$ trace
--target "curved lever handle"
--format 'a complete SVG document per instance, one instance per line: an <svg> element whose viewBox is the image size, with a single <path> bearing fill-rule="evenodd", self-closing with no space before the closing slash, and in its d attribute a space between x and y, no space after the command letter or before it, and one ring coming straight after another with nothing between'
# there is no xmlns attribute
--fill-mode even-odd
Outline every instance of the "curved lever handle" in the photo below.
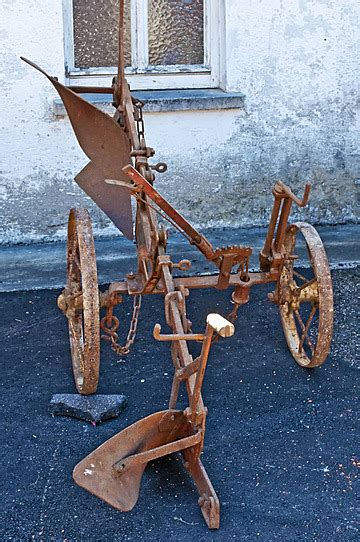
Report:
<svg viewBox="0 0 360 542"><path fill-rule="evenodd" d="M206 322L209 327L215 332L223 338L230 337L235 333L235 328L233 324L218 314L212 313L208 314ZM157 323L154 327L153 332L153 336L156 340L161 341L193 340L200 341L204 341L206 334L161 334L161 325Z"/></svg>
<svg viewBox="0 0 360 542"><path fill-rule="evenodd" d="M153 336L156 340L161 341L171 341L186 340L190 340L203 341L205 336L204 334L161 334L161 325L157 323L154 327L153 332Z"/></svg>
<svg viewBox="0 0 360 542"><path fill-rule="evenodd" d="M300 207L305 207L308 203L311 186L309 183L307 183L304 190L304 194L302 200L301 200L294 195L290 188L281 181L277 181L274 187L274 196L289 197L295 203Z"/></svg>

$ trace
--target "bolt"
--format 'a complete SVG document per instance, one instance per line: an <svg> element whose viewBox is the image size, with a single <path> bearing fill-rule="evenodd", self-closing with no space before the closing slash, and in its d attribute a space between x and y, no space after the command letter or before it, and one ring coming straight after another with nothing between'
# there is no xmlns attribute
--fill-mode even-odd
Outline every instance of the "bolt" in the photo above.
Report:
<svg viewBox="0 0 360 542"><path fill-rule="evenodd" d="M209 505L209 500L208 498L205 494L198 498L198 503L200 507L205 507L203 506Z"/></svg>

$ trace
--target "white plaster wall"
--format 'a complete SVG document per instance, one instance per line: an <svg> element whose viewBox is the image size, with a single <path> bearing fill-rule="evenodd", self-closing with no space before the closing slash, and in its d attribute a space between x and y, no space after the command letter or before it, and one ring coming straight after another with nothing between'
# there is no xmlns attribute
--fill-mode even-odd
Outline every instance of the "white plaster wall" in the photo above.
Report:
<svg viewBox="0 0 360 542"><path fill-rule="evenodd" d="M316 222L331 223L359 220L356 205L356 184L360 177L358 85L359 61L359 0L225 0L226 33L225 48L227 89L246 93L246 110L160 113L146 114L147 143L156 148L158 160L166 160L170 170L157 181L157 186L177 206L198 225L209 226L265 224L270 210L272 182L279 176L300 192L306 179L313 183L312 205L302 216ZM97 234L108 235L115 231L102 213L93 208L72 179L87 161L77 144L67 119L56 119L53 108L54 90L45 78L19 60L20 53L30 58L61 79L64 71L62 0L2 0L0 5L1 75L0 80L1 142L0 196L2 204L2 225L0 231L0 242L9 243L64 238L68 207L87 204L92 208Z"/></svg>

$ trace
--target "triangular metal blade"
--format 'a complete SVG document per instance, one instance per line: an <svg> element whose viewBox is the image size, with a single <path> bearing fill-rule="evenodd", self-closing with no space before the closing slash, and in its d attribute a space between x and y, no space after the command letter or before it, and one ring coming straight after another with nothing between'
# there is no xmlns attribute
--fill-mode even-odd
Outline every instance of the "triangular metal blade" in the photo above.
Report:
<svg viewBox="0 0 360 542"><path fill-rule="evenodd" d="M90 162L76 175L75 180L78 184L96 203L129 240L133 240L133 225L131 203L130 190L122 187L110 185L105 183L105 178L103 174L96 166L93 162Z"/></svg>
<svg viewBox="0 0 360 542"><path fill-rule="evenodd" d="M122 512L129 511L135 506L138 499L141 480L146 464L130 467L123 472L119 473L112 467L115 463L130 455L146 451L189 435L189 422L182 411L164 410L153 414L131 425L107 441L91 453L76 466L73 472L73 478L77 484Z"/></svg>
<svg viewBox="0 0 360 542"><path fill-rule="evenodd" d="M27 63L39 71L47 77L57 90L63 102L81 148L90 159L101 174L101 180L108 178L118 179L126 182L128 179L122 171L123 166L131 164L131 151L130 142L123 128L108 115L100 110L60 83L53 77L49 75L41 68L26 58L20 57ZM104 193L100 188L101 181L96 181L98 175L92 165L90 169L82 170L76 179L79 184L94 186L96 183L99 202L84 188L84 189L129 239L132 239L132 218L130 200L130 193L118 188L116 197L115 190L111 191L125 215L120 219L120 215L109 202L112 198L106 196L105 193L110 187L104 183ZM120 203L123 196L124 202ZM89 176L87 181L85 174ZM112 220L115 215L116 221ZM91 191L95 193L92 187Z"/></svg>

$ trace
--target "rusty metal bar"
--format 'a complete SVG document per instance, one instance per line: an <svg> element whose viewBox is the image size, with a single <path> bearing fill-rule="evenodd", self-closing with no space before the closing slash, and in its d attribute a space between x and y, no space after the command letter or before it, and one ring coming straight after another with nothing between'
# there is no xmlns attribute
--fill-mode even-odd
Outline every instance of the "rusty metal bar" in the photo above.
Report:
<svg viewBox="0 0 360 542"><path fill-rule="evenodd" d="M203 343L201 352L200 357L200 365L198 370L196 374L196 378L190 402L190 411L191 409L190 419L194 424L199 413L198 410L198 405L199 399L201 395L201 390L206 367L214 330L209 324L207 324L205 334L205 338Z"/></svg>
<svg viewBox="0 0 360 542"><path fill-rule="evenodd" d="M117 81L115 93L119 105L124 109L125 89L125 73L124 50L124 0L119 0L119 21L118 44L118 62Z"/></svg>
<svg viewBox="0 0 360 542"><path fill-rule="evenodd" d="M154 201L166 214L170 216L186 234L190 237L192 241L205 256L207 259L212 260L214 257L214 250L210 242L205 237L192 227L190 223L167 202L142 175L131 166L130 165L123 168L124 173L132 180L137 187L142 189L150 199Z"/></svg>
<svg viewBox="0 0 360 542"><path fill-rule="evenodd" d="M192 333L184 334L161 334L161 324L155 324L153 331L153 336L156 340L161 341L173 341L184 340L188 341L191 340L202 341L206 338L204 334L196 334Z"/></svg>
<svg viewBox="0 0 360 542"><path fill-rule="evenodd" d="M197 433L155 448L129 456L115 463L113 467L116 471L120 473L129 468L148 463L150 461L157 459L166 455L180 451L193 446L201 442L202 436L201 430L197 432Z"/></svg>
<svg viewBox="0 0 360 542"><path fill-rule="evenodd" d="M169 306L169 310L173 328L173 332L180 335L185 335L180 313L176 301L170 298ZM181 367L185 367L194 361L189 353L187 345L185 340L180 340L177 342L178 346L178 354L181 366ZM165 265L162 268L162 276L166 293L175 291L175 287L174 280L169 269L169 266ZM195 385L196 377L193 373L186 381L187 390L189 398L192 396ZM198 411L205 412L204 406L200 393L200 397L198 403ZM172 398L172 402L176 402L177 396ZM160 248L163 253L162 246Z"/></svg>
<svg viewBox="0 0 360 542"><path fill-rule="evenodd" d="M218 277L217 275L201 275L203 276L181 277L177 277L173 278L174 285L174 289L179 290L181 286L190 290L195 289L216 288ZM235 287L240 285L249 288L255 285L276 282L279 275L278 271L272 271L271 273L263 272L249 272L249 281L245 282L240 279L239 275L233 273L230 277L229 286ZM126 281L112 282L109 288L109 294L116 291L120 294L129 294L128 281ZM162 286L150 292L152 294L164 294L165 288Z"/></svg>
<svg viewBox="0 0 360 542"><path fill-rule="evenodd" d="M86 86L68 85L66 88L78 94L85 94L89 93L96 94L110 94L112 95L114 90L113 87L104 87L90 86Z"/></svg>
<svg viewBox="0 0 360 542"><path fill-rule="evenodd" d="M286 197L283 201L281 212L280 216L276 235L274 243L274 250L276 253L280 253L283 243L290 213L292 205L292 199Z"/></svg>
<svg viewBox="0 0 360 542"><path fill-rule="evenodd" d="M274 187L274 192L280 195L284 198L289 198L300 207L304 207L307 205L309 198L311 186L308 182L305 186L303 197L301 200L293 194L290 188L281 181L277 181Z"/></svg>
<svg viewBox="0 0 360 542"><path fill-rule="evenodd" d="M260 254L260 258L264 258L264 262L270 257L271 253L271 249L273 241L276 226L279 214L281 202L281 198L275 195L275 200L274 200L272 212L265 241L264 246Z"/></svg>

